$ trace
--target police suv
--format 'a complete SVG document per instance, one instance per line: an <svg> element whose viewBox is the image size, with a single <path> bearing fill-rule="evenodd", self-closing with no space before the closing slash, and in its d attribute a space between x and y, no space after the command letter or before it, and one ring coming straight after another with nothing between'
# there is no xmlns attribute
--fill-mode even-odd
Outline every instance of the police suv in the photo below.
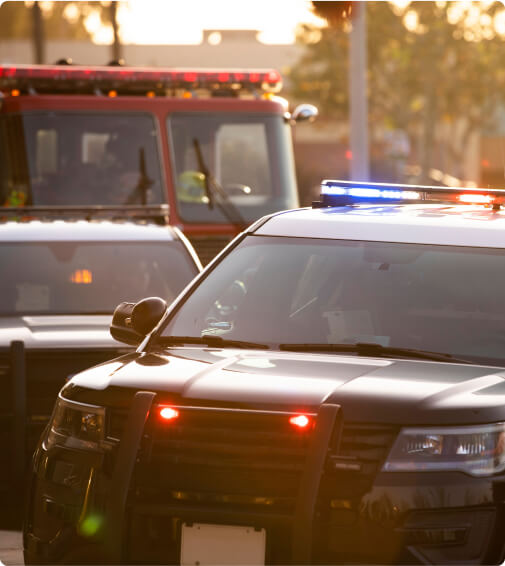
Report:
<svg viewBox="0 0 505 566"><path fill-rule="evenodd" d="M68 378L91 365L103 362L131 350L111 337L109 327L115 305L124 295L138 297L155 294L170 302L202 268L192 248L177 229L154 224L155 220L166 215L167 206L135 207L117 207L25 207L18 209L0 209L0 424L0 442L7 457L0 467L0 491L2 502L22 480L26 465L49 418L59 390Z"/></svg>
<svg viewBox="0 0 505 566"><path fill-rule="evenodd" d="M114 314L111 335L138 347L137 351L74 376L61 390L50 422L35 453L24 537L25 562L233 564L272 563L501 563L505 558L505 306L501 296L505 280L505 191L371 184L325 181L320 200L310 209L282 212L263 218L237 237L169 307L156 297L120 305Z"/></svg>

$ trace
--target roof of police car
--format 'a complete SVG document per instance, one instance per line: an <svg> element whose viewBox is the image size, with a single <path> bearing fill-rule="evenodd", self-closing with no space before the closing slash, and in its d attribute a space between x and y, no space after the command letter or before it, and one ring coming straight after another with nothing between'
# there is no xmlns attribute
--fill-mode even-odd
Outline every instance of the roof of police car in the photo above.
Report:
<svg viewBox="0 0 505 566"><path fill-rule="evenodd" d="M8 220L0 223L0 242L54 241L173 241L177 239L175 231L170 227L157 225L152 223L142 223L127 221L93 220L33 220L20 221Z"/></svg>
<svg viewBox="0 0 505 566"><path fill-rule="evenodd" d="M251 231L258 235L299 237L391 242L505 248L505 211L488 208L481 205L457 205L416 203L414 204L365 204L286 211L272 216Z"/></svg>

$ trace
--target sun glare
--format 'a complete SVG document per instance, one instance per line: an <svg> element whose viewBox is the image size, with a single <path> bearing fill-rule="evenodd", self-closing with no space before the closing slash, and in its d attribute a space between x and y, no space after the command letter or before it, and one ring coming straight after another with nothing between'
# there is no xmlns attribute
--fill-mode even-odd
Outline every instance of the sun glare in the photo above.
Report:
<svg viewBox="0 0 505 566"><path fill-rule="evenodd" d="M187 0L183 2L168 2L164 0L129 0L120 4L117 15L122 41L126 44L197 44L202 41L203 30L252 29L260 31L258 38L261 42L274 44L293 43L298 22L320 23L320 20L310 11L310 3L306 0L257 0L253 3L238 2L233 0ZM112 31L110 25L101 21L97 23L97 16L90 14L87 18L85 24L95 43L110 43Z"/></svg>

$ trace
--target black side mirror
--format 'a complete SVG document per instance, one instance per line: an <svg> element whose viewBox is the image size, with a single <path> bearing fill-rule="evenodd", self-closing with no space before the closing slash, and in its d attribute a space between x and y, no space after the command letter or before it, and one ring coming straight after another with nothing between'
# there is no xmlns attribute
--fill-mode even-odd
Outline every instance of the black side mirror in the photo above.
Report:
<svg viewBox="0 0 505 566"><path fill-rule="evenodd" d="M167 310L168 305L164 300L158 297L149 297L137 302L132 311L131 322L134 330L141 335L145 336L152 331L159 322Z"/></svg>
<svg viewBox="0 0 505 566"><path fill-rule="evenodd" d="M167 309L167 304L163 299L156 297L150 297L135 303L124 302L118 305L114 312L110 330L112 337L117 340L132 345L139 345L148 333L152 331L162 318Z"/></svg>

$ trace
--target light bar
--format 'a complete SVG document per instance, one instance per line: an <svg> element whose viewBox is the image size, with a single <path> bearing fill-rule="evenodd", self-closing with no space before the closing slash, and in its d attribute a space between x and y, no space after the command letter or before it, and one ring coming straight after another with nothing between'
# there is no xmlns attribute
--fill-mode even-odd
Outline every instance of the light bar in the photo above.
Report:
<svg viewBox="0 0 505 566"><path fill-rule="evenodd" d="M390 183L369 183L334 180L324 180L321 185L320 201L313 203L313 207L328 207L364 203L382 204L397 202L440 202L462 204L476 204L492 206L497 209L505 203L505 190L461 187L450 187L394 184Z"/></svg>
<svg viewBox="0 0 505 566"><path fill-rule="evenodd" d="M0 219L5 218L78 218L82 219L101 218L129 218L152 219L162 219L164 223L169 223L169 204L159 204L157 205L63 205L53 206L49 205L6 207L0 207Z"/></svg>
<svg viewBox="0 0 505 566"><path fill-rule="evenodd" d="M0 91L9 91L19 89L24 92L31 90L38 92L54 92L65 90L80 92L88 90L111 90L126 91L133 93L152 91L160 92L169 89L197 89L202 88L218 90L223 89L237 90L244 89L259 89L268 92L278 92L282 86L282 80L279 71L272 69L200 69L127 67L52 65L0 65Z"/></svg>

